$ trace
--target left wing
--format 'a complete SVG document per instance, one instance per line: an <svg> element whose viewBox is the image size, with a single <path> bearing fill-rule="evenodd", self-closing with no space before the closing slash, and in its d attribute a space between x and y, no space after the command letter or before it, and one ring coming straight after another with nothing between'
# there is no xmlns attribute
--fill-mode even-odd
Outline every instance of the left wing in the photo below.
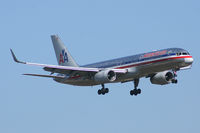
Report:
<svg viewBox="0 0 200 133"><path fill-rule="evenodd" d="M11 50L13 49L10 49L12 56L15 62L19 63L24 64L30 65L43 67L44 70L47 71L54 73L68 74L72 72L91 72L96 73L104 69L105 68L94 68L80 67L66 66L52 65L44 64L34 63L19 61L16 57L13 51ZM117 73L127 73L127 69L110 69L113 71Z"/></svg>

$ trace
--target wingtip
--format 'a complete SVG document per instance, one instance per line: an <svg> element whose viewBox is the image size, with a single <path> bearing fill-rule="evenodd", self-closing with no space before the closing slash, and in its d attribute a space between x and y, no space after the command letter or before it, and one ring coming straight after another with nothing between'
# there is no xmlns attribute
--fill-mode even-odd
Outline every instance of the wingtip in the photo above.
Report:
<svg viewBox="0 0 200 133"><path fill-rule="evenodd" d="M17 62L18 62L18 61L12 49L10 48L11 53L14 61Z"/></svg>
<svg viewBox="0 0 200 133"><path fill-rule="evenodd" d="M26 62L19 61L16 57L12 49L10 48L11 53L14 61L18 63L26 64Z"/></svg>

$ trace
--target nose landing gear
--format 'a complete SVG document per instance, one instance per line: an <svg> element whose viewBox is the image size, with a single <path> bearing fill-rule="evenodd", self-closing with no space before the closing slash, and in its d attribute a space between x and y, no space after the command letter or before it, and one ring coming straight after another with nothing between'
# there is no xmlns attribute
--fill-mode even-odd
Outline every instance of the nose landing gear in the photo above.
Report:
<svg viewBox="0 0 200 133"><path fill-rule="evenodd" d="M178 83L178 80L176 79L177 75L176 71L173 71L174 78L171 80L171 83L176 84Z"/></svg>
<svg viewBox="0 0 200 133"><path fill-rule="evenodd" d="M178 80L176 79L172 79L172 81L171 82L175 84L179 83L178 82Z"/></svg>

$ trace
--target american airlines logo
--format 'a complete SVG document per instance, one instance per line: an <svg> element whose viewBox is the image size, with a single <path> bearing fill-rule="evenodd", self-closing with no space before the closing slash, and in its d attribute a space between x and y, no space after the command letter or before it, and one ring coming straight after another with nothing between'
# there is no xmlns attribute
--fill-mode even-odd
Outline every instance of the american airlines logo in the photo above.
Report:
<svg viewBox="0 0 200 133"><path fill-rule="evenodd" d="M151 53L144 54L143 57L146 58L150 57L163 55L167 53L167 51L165 50L161 51L159 51Z"/></svg>
<svg viewBox="0 0 200 133"><path fill-rule="evenodd" d="M60 54L59 64L63 63L68 62L68 58L67 53L65 50L62 50L62 52Z"/></svg>

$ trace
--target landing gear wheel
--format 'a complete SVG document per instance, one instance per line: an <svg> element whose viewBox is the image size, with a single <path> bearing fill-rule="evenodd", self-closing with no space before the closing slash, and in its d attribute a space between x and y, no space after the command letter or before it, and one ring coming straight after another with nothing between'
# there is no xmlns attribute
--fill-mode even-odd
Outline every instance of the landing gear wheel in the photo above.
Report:
<svg viewBox="0 0 200 133"><path fill-rule="evenodd" d="M130 93L131 97L134 93L133 90L131 90Z"/></svg>
<svg viewBox="0 0 200 133"><path fill-rule="evenodd" d="M178 80L176 79L172 79L172 83L177 84L178 82Z"/></svg>
<svg viewBox="0 0 200 133"><path fill-rule="evenodd" d="M102 89L101 91L102 95L105 95L106 91L105 93L105 89Z"/></svg>
<svg viewBox="0 0 200 133"><path fill-rule="evenodd" d="M137 93L140 94L141 94L141 89L137 89Z"/></svg>
<svg viewBox="0 0 200 133"><path fill-rule="evenodd" d="M109 89L107 88L105 88L105 92L108 93L109 91Z"/></svg>
<svg viewBox="0 0 200 133"><path fill-rule="evenodd" d="M101 95L102 94L100 88L98 91L98 95Z"/></svg>
<svg viewBox="0 0 200 133"><path fill-rule="evenodd" d="M135 90L131 90L130 93L131 97L133 95L137 96L137 95L141 93L141 91L140 89L140 93L139 93L138 89L133 89Z"/></svg>

